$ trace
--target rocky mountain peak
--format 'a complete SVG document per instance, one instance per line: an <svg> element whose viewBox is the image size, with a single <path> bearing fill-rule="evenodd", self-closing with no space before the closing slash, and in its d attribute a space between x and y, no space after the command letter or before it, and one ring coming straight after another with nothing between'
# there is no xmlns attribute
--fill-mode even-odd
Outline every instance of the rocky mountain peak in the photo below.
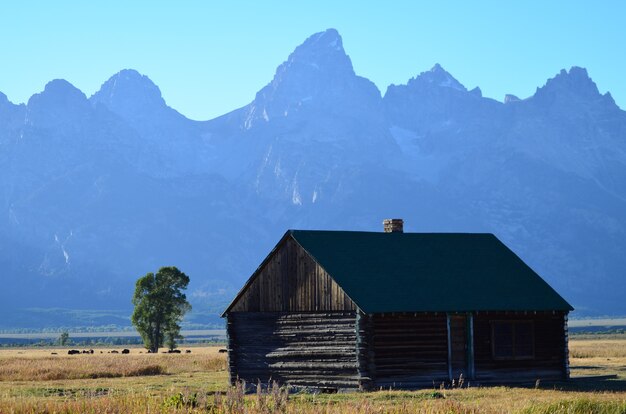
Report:
<svg viewBox="0 0 626 414"><path fill-rule="evenodd" d="M84 93L67 81L62 79L57 79L51 81L47 84L42 92L31 96L27 104L28 116L29 121L35 123L39 123L43 126L50 126L53 124L61 124L81 119L85 120L85 114L91 110L90 104Z"/></svg>
<svg viewBox="0 0 626 414"><path fill-rule="evenodd" d="M319 55L338 53L341 54L345 54L343 46L342 38L336 29L330 28L322 32L315 33L308 38L294 51L294 55L301 53L301 54L312 53Z"/></svg>
<svg viewBox="0 0 626 414"><path fill-rule="evenodd" d="M40 101L45 102L49 101L59 105L70 105L75 104L82 105L86 100L85 94L69 82L63 79L56 79L47 83L43 92L33 95L29 100L29 107L33 102L38 102Z"/></svg>
<svg viewBox="0 0 626 414"><path fill-rule="evenodd" d="M418 86L437 87L443 87L455 89L461 91L467 91L467 89L438 63L437 63L428 71L422 72L416 77L410 80L409 81L408 85L414 87Z"/></svg>
<svg viewBox="0 0 626 414"><path fill-rule="evenodd" d="M335 29L329 29L325 31L317 33L309 37L290 54L287 61L282 64L278 67L272 83L276 89L281 83L301 80L301 77L306 77L310 80L318 78L355 76L350 59L346 54L343 48L342 38Z"/></svg>
<svg viewBox="0 0 626 414"><path fill-rule="evenodd" d="M589 76L585 68L577 67L573 67L568 71L563 69L554 77L548 80L544 87L538 88L536 95L550 95L554 94L565 95L574 95L582 98L591 99L596 98L600 95L597 86Z"/></svg>
<svg viewBox="0 0 626 414"><path fill-rule="evenodd" d="M111 77L101 86L100 90L93 95L90 99L93 104L102 104L115 113L125 116L137 116L143 113L150 112L164 108L166 105L159 88L146 76L132 69L124 69Z"/></svg>
<svg viewBox="0 0 626 414"><path fill-rule="evenodd" d="M328 29L309 37L290 54L287 60L278 67L272 81L257 93L254 101L249 107L249 111L245 121L245 128L249 129L256 121L265 122L278 117L283 118L310 106L332 110L344 111L351 107L359 107L365 111L380 102L380 93L374 84L365 78L358 77L355 73L349 56L345 53L341 36L335 29Z"/></svg>

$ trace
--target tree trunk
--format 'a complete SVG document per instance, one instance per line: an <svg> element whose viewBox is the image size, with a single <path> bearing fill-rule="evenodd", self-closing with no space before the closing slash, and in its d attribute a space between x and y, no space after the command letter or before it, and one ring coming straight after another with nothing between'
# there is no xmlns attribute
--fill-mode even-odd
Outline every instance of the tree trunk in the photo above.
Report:
<svg viewBox="0 0 626 414"><path fill-rule="evenodd" d="M152 347L151 352L154 353L158 353L159 344L160 330L160 324L157 324L155 328L153 341L152 342Z"/></svg>

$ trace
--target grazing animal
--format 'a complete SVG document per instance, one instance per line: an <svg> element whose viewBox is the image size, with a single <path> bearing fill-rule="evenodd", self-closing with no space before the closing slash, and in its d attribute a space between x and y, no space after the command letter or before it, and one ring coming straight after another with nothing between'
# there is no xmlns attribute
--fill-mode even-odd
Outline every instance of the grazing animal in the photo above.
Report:
<svg viewBox="0 0 626 414"><path fill-rule="evenodd" d="M57 353L56 352L52 352L51 355L57 355Z"/></svg>
<svg viewBox="0 0 626 414"><path fill-rule="evenodd" d="M189 354L190 352L191 354L191 350L186 350L185 353Z"/></svg>
<svg viewBox="0 0 626 414"><path fill-rule="evenodd" d="M172 350L169 350L166 352L171 353L175 353L180 354L181 352L180 350L176 349Z"/></svg>
<svg viewBox="0 0 626 414"><path fill-rule="evenodd" d="M222 353L226 353L227 351L227 349L219 349L219 351L217 352Z"/></svg>
<svg viewBox="0 0 626 414"><path fill-rule="evenodd" d="M123 349L121 353L124 354L129 354L130 352L130 350L128 349Z"/></svg>
<svg viewBox="0 0 626 414"><path fill-rule="evenodd" d="M82 353L78 350L68 350L68 355L73 355Z"/></svg>
<svg viewBox="0 0 626 414"><path fill-rule="evenodd" d="M118 354L119 352L115 350L109 352L113 354Z"/></svg>
<svg viewBox="0 0 626 414"><path fill-rule="evenodd" d="M94 354L94 350L92 349L90 349L89 352L90 354Z"/></svg>

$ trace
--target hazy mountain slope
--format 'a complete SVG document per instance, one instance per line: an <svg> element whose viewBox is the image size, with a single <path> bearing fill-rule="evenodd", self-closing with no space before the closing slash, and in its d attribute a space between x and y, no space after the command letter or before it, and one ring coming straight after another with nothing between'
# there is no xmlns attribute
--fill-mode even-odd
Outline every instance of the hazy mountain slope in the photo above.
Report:
<svg viewBox="0 0 626 414"><path fill-rule="evenodd" d="M625 113L618 108L608 94L601 96L584 69L574 68L551 79L530 98L501 104L469 92L441 68L437 66L403 86L390 87L384 99L394 135L400 144L407 159L407 170L430 181L439 189L471 211L471 217L480 218L485 230L494 232L570 298L580 310L589 311L594 297L603 297L603 308L619 312L622 292L626 283L619 275L625 263L619 252L626 248L625 161ZM435 75L450 81L430 81ZM608 293L607 285L616 287L615 294Z"/></svg>
<svg viewBox="0 0 626 414"><path fill-rule="evenodd" d="M5 264L5 283L12 288L0 290L0 301L9 309L39 307L90 308L129 308L134 279L165 264L176 264L196 277L194 286L201 298L225 288L234 290L237 284L228 280L233 272L244 273L248 267L239 267L249 255L245 251L236 251L236 247L250 245L251 241L242 241L239 235L246 231L257 240L265 234L249 224L245 218L251 215L252 208L239 202L243 199L233 185L216 174L188 175L183 178L155 176L138 160L146 149L145 139L135 128L102 105L92 105L82 93L65 81L52 81L42 93L31 98L18 125L8 122L1 125L2 136L8 136L2 155L0 190L3 212L0 223L4 235L0 240L0 262ZM211 250L208 246L222 246L227 252ZM156 156L166 156L151 146ZM4 324L11 324L10 317Z"/></svg>
<svg viewBox="0 0 626 414"><path fill-rule="evenodd" d="M402 85L390 85L383 98L373 83L356 75L338 32L332 29L310 36L279 66L273 79L245 106L213 120L193 122L166 105L157 86L145 76L128 69L113 75L91 99L65 81L55 80L25 105L13 105L0 93L0 247L4 289L0 291L0 308L8 317L0 324L50 322L40 311L24 313L23 308L129 309L135 278L162 265L176 265L192 276L190 295L201 323L229 300L287 228L380 230L383 217L404 217L408 231L489 231L497 234L585 314L623 313L626 219L626 113L616 106L609 94L601 95L583 68L564 70L525 100L509 98L503 103L482 97L478 87L470 91L438 64Z"/></svg>
<svg viewBox="0 0 626 414"><path fill-rule="evenodd" d="M190 120L166 105L157 86L147 77L133 70L122 70L104 83L100 89L89 100L96 108L103 106L127 122L130 127L136 131L142 140L136 166L144 172L157 177L167 177L206 172L208 165L200 129L202 123Z"/></svg>

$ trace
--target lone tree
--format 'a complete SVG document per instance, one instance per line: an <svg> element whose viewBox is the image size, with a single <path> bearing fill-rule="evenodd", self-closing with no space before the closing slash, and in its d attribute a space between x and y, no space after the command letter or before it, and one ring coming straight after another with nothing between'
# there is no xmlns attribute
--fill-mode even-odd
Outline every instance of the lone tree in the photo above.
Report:
<svg viewBox="0 0 626 414"><path fill-rule="evenodd" d="M62 332L58 340L59 345L62 346L67 346L69 343L69 333L65 331L63 332Z"/></svg>
<svg viewBox="0 0 626 414"><path fill-rule="evenodd" d="M142 337L145 347L152 352L158 352L158 348L163 346L164 338L168 339L168 346L173 350L176 346L176 340L181 337L179 324L183 317L191 308L186 296L182 291L187 288L189 281L188 276L175 267L161 267L156 274L149 273L137 280L134 295L132 301L135 307L131 319L133 324Z"/></svg>

